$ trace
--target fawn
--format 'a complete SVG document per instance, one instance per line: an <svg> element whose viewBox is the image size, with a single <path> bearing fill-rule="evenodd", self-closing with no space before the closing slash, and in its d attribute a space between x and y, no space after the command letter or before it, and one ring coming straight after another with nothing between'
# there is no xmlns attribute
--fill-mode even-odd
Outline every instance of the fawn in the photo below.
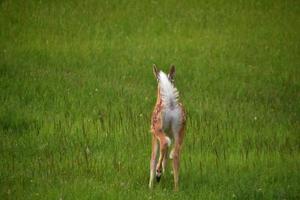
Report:
<svg viewBox="0 0 300 200"><path fill-rule="evenodd" d="M174 190L177 191L178 189L178 182L181 146L183 141L184 136L184 132L186 120L186 113L182 104L178 101L179 95L177 90L174 85L175 67L174 65L171 65L168 75L167 76L164 72L157 69L156 65L153 65L153 72L157 80L158 84L157 95L157 99L152 115L151 121L152 143L152 151L150 163L150 174L149 187L152 188L153 184L154 175L156 175L157 182L159 182L161 177L162 173L165 173L166 166L168 158L168 148L171 144L171 137L174 141L174 146L170 154L170 159L173 159ZM158 149L160 153L158 161L157 163L156 157L157 159Z"/></svg>

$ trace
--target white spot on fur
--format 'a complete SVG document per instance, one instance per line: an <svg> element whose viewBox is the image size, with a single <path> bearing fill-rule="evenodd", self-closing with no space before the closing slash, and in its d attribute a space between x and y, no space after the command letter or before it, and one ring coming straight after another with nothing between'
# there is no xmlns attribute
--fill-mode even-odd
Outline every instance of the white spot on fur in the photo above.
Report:
<svg viewBox="0 0 300 200"><path fill-rule="evenodd" d="M168 147L170 147L171 143L171 139L167 136L165 136L167 141Z"/></svg>

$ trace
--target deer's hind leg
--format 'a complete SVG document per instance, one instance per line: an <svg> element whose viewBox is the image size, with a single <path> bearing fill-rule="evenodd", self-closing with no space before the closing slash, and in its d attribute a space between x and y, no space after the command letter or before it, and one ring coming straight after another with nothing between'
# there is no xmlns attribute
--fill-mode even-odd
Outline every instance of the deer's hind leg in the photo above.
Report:
<svg viewBox="0 0 300 200"><path fill-rule="evenodd" d="M168 160L168 149L169 149L167 145L166 151L163 158L162 165L162 173L165 174Z"/></svg>
<svg viewBox="0 0 300 200"><path fill-rule="evenodd" d="M174 184L174 190L177 191L178 191L179 173L180 162L180 158L181 146L183 141L184 135L185 124L182 124L182 125L179 130L176 128L173 129L174 138L175 140L174 145L174 149L172 150L173 166Z"/></svg>
<svg viewBox="0 0 300 200"><path fill-rule="evenodd" d="M156 161L158 150L158 142L155 136L153 134L152 139L152 150L150 164L150 173L149 188L152 188L153 186L153 182L155 174Z"/></svg>
<svg viewBox="0 0 300 200"><path fill-rule="evenodd" d="M158 129L155 133L155 135L159 141L160 151L160 153L157 165L156 166L156 176L157 182L159 182L161 177L162 171L162 169L163 161L167 153L168 145L170 145L171 141L170 141L169 137L166 136L162 129Z"/></svg>
<svg viewBox="0 0 300 200"><path fill-rule="evenodd" d="M169 150L171 146L171 142L172 143L170 138L173 138L171 129L170 128L167 132L169 137L167 138L169 139L167 148L165 153L164 156L162 164L162 170L163 174L165 174L168 163L169 155L170 150L169 152Z"/></svg>

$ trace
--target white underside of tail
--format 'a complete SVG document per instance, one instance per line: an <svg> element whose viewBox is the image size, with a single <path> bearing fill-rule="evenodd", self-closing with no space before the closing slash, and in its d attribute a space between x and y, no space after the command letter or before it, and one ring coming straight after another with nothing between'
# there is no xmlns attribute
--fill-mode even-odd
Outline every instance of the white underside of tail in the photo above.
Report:
<svg viewBox="0 0 300 200"><path fill-rule="evenodd" d="M178 104L178 99L179 95L178 91L173 85L170 81L167 76L164 72L160 71L159 75L159 79L160 93L164 107L163 116L163 129L171 129L171 130L175 139L178 135L180 127L181 119L181 114L182 110Z"/></svg>
<svg viewBox="0 0 300 200"><path fill-rule="evenodd" d="M159 75L159 79L160 93L164 106L167 108L174 109L172 108L178 107L178 98L179 94L177 90L170 81L167 76L164 72L160 71Z"/></svg>

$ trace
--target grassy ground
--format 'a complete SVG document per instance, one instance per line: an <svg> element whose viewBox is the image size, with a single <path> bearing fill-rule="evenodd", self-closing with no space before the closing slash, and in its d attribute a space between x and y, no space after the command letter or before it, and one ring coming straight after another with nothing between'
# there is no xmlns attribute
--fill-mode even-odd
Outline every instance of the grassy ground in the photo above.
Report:
<svg viewBox="0 0 300 200"><path fill-rule="evenodd" d="M2 0L0 4L0 167L0 199L300 199L300 193L300 104L300 29L300 4L294 0L258 1L147 1L24 1ZM156 82L152 74L152 62L166 71L171 62L177 66L176 83L188 113L188 123L181 164L180 190L177 194L172 191L173 181L171 174L167 174L152 192L148 188L148 178L151 141L150 128L150 114L155 102Z"/></svg>

